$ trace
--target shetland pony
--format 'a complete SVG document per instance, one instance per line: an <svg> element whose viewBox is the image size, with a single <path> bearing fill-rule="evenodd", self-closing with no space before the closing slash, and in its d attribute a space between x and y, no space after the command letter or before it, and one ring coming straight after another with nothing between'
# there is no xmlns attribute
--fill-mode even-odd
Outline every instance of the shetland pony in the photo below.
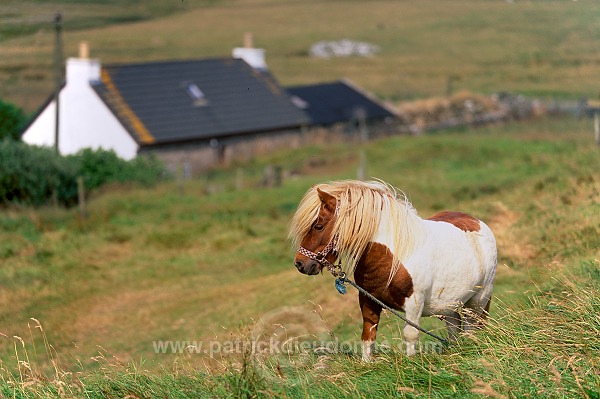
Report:
<svg viewBox="0 0 600 399"><path fill-rule="evenodd" d="M495 237L489 227L481 221L464 213L445 211L423 220L404 195L388 184L379 181L365 182L348 180L315 185L305 194L290 224L289 237L299 250L294 257L294 265L302 274L313 275L320 273L325 265L329 267L339 259L346 274L354 273L355 282L385 304L395 309L404 311L407 319L419 326L420 316L441 316L445 321L450 340L455 340L458 332L470 330L486 317L490 304L497 262L497 253ZM364 295L359 294L359 303L363 320L362 343L364 360L368 361L371 356L382 307ZM403 329L407 355L416 354L415 344L420 332L407 323Z"/></svg>

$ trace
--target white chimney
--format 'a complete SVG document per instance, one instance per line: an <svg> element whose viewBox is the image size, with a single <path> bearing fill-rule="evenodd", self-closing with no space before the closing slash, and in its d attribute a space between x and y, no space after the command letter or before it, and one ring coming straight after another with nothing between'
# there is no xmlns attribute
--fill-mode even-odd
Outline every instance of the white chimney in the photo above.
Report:
<svg viewBox="0 0 600 399"><path fill-rule="evenodd" d="M232 54L233 58L242 59L252 67L258 70L267 70L268 68L265 59L265 49L253 48L253 37L251 32L246 32L244 35L244 47L240 47L234 48Z"/></svg>
<svg viewBox="0 0 600 399"><path fill-rule="evenodd" d="M66 64L66 82L68 85L75 84L85 84L89 85L90 82L99 81L101 78L101 65L99 59L89 59L89 44L86 42L81 42L79 46L79 58L68 58Z"/></svg>

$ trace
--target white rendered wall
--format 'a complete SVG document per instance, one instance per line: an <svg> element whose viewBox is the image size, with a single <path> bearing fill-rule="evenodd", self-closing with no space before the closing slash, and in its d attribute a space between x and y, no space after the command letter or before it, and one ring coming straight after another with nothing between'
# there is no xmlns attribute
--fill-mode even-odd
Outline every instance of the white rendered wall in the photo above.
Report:
<svg viewBox="0 0 600 399"><path fill-rule="evenodd" d="M23 141L28 144L44 146L54 146L55 136L54 130L55 112L55 101L48 104L24 133L22 136ZM61 94L61 102L63 96Z"/></svg>
<svg viewBox="0 0 600 399"><path fill-rule="evenodd" d="M92 88L89 82L100 81L100 63L96 60L72 58L67 60L66 77L66 85L60 94L59 152L64 155L75 153L85 148L114 150L118 156L124 159L131 159L136 156L138 148L137 144ZM54 146L55 104L53 100L42 112L23 135L23 141L30 144Z"/></svg>

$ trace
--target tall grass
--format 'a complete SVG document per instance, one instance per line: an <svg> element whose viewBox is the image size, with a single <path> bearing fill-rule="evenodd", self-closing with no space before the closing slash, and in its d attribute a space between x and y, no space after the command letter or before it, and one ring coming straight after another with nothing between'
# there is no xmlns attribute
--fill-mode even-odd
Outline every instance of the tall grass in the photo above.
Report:
<svg viewBox="0 0 600 399"><path fill-rule="evenodd" d="M353 177L359 157L351 144L281 153L245 165L246 189L235 189L236 169L215 172L210 181L168 182L152 188L120 187L100 193L90 201L86 226L77 223L77 213L67 210L10 208L0 213L0 333L0 357L2 361L0 392L6 396L141 397L419 397L477 397L484 394L493 397L598 397L598 362L593 355L598 348L598 253L600 234L599 159L587 121L545 119L529 124L515 124L417 137L395 137L367 144L368 174L384 179L406 191L423 217L442 207L470 212L487 221L497 235L500 254L491 318L486 327L439 355L427 340L422 341L424 352L411 359L402 354L400 323L389 315L383 315L378 332L379 349L372 364L360 362L360 319L354 291L344 297L335 293L330 276L307 277L299 275L290 264L292 254L285 240L287 223L305 190L314 182ZM243 344L229 356L220 348L219 356L193 349L158 354L153 342L191 340L205 343L250 342L259 325L288 326L276 331L280 337L301 333L306 326L324 325L317 335L328 342L353 344L332 352L327 347L289 353L256 353ZM282 187L255 189L265 165L276 163L293 173ZM425 327L443 333L439 320L423 319ZM223 190L205 190L212 183ZM311 313L322 322L304 318Z"/></svg>
<svg viewBox="0 0 600 399"><path fill-rule="evenodd" d="M482 330L461 338L457 344L442 353L424 353L408 358L396 347L379 352L372 363L363 363L358 353L313 352L309 353L275 354L270 360L275 367L266 369L256 362L257 353L245 350L236 357L222 360L220 372L204 371L186 363L186 356L179 360L176 370L147 371L143 361L124 363L101 348L93 359L100 366L96 371L83 373L63 370L39 323L33 319L34 330L28 338L12 337L16 364L3 364L0 368L0 392L6 396L26 398L47 397L115 398L120 397L158 398L167 397L334 397L373 398L424 396L438 398L454 397L477 398L483 396L498 398L521 397L565 398L598 398L600 394L600 366L597 356L600 346L600 320L597 315L600 311L600 261L591 259L581 263L569 276L560 276L531 296L528 303L508 308L499 303L498 315L490 319ZM35 363L41 355L49 357L54 367L53 373L49 375L36 371ZM298 367L285 368L277 366L291 357L298 358L304 356ZM43 341L40 349L35 347L35 340Z"/></svg>

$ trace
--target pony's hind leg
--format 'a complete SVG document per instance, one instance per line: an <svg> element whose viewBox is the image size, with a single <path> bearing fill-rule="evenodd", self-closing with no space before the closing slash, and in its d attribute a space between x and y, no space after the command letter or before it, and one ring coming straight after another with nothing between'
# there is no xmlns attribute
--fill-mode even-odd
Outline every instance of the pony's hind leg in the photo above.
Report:
<svg viewBox="0 0 600 399"><path fill-rule="evenodd" d="M466 303L464 309L464 325L463 327L465 332L469 332L473 330L482 326L485 319L489 313L489 310L491 301L491 297L480 296L476 298L473 298Z"/></svg>
<svg viewBox="0 0 600 399"><path fill-rule="evenodd" d="M451 342L455 342L458 336L462 331L462 319L460 313L454 311L452 314L444 316L443 318L445 322L448 333L448 337Z"/></svg>

